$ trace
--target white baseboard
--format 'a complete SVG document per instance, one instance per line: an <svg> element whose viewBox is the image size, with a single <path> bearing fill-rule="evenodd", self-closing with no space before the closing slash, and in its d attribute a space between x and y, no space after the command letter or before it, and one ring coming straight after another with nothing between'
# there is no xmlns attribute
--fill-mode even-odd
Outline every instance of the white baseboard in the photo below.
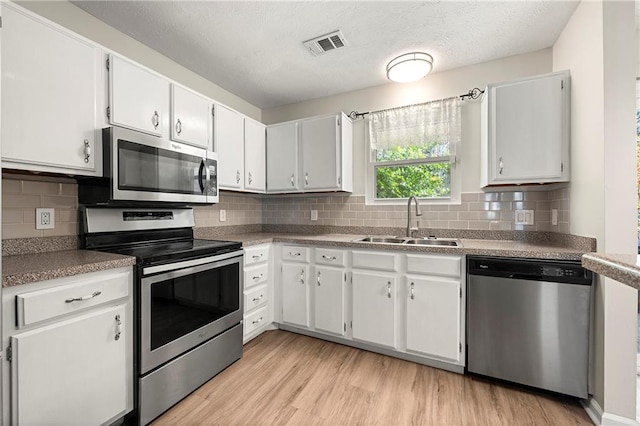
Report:
<svg viewBox="0 0 640 426"><path fill-rule="evenodd" d="M586 412L596 426L640 426L637 420L623 417L609 413L605 413L594 398L591 395L588 400L581 400L581 403Z"/></svg>

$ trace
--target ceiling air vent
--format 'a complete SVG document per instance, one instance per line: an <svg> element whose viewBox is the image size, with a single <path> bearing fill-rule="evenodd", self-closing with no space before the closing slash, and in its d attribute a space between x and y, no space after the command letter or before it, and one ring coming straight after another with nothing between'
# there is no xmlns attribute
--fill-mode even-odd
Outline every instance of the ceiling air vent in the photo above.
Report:
<svg viewBox="0 0 640 426"><path fill-rule="evenodd" d="M348 45L341 31L338 30L331 33L303 42L304 46L315 56L323 54L329 51L344 47Z"/></svg>

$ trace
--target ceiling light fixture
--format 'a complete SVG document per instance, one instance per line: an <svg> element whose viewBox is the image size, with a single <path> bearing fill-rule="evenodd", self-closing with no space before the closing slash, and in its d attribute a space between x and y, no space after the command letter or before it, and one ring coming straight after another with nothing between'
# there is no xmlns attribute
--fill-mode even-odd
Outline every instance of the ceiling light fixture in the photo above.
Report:
<svg viewBox="0 0 640 426"><path fill-rule="evenodd" d="M388 63L386 70L388 79L395 82L403 83L416 81L424 77L432 70L433 64L433 57L427 53L417 52L413 52L398 56Z"/></svg>

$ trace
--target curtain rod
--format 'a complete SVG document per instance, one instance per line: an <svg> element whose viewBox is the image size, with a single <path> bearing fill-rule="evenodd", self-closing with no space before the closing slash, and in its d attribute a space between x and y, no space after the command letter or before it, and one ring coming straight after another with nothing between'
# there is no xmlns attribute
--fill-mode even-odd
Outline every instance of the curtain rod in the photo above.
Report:
<svg viewBox="0 0 640 426"><path fill-rule="evenodd" d="M422 105L429 103L452 99L459 97L462 101L467 100L464 98L468 98L472 100L478 99L485 91L478 88L473 88L468 91L468 93L461 95L422 103L418 103L405 106L398 107L385 110L380 110L376 111L359 113L358 111L351 111L347 116L353 120L360 118L364 119L365 115L378 112L385 111L413 106Z"/></svg>

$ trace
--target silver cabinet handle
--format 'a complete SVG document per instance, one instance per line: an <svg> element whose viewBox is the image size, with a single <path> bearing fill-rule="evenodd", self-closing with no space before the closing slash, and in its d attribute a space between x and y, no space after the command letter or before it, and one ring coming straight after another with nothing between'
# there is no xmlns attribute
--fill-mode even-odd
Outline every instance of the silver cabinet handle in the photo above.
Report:
<svg viewBox="0 0 640 426"><path fill-rule="evenodd" d="M301 253L299 252L289 252L289 255L293 257L296 257L301 256Z"/></svg>
<svg viewBox="0 0 640 426"><path fill-rule="evenodd" d="M319 270L317 273L317 285L320 286L321 284L321 273Z"/></svg>
<svg viewBox="0 0 640 426"><path fill-rule="evenodd" d="M257 280L261 279L264 275L262 272L259 276L253 276L252 278L253 280Z"/></svg>
<svg viewBox="0 0 640 426"><path fill-rule="evenodd" d="M391 295L391 283L392 282L388 281L387 290L387 294L388 298L389 298L393 297Z"/></svg>
<svg viewBox="0 0 640 426"><path fill-rule="evenodd" d="M248 174L248 183L251 184L252 182L252 175L250 171Z"/></svg>
<svg viewBox="0 0 640 426"><path fill-rule="evenodd" d="M158 111L154 111L154 113L152 117L152 124L155 130L156 129L157 129L159 125L160 121L160 117Z"/></svg>
<svg viewBox="0 0 640 426"><path fill-rule="evenodd" d="M304 269L302 269L300 274L300 278L301 284L305 285Z"/></svg>
<svg viewBox="0 0 640 426"><path fill-rule="evenodd" d="M501 156L499 159L499 174L502 174L503 172L503 168L504 164L503 159Z"/></svg>
<svg viewBox="0 0 640 426"><path fill-rule="evenodd" d="M85 301L101 295L101 291L96 291L92 293L92 294L80 297L70 298L66 299L64 303L71 303L75 301Z"/></svg>
<svg viewBox="0 0 640 426"><path fill-rule="evenodd" d="M84 156L85 154L84 162L87 163L89 162L89 159L91 155L91 147L88 139L85 139L84 142Z"/></svg>
<svg viewBox="0 0 640 426"><path fill-rule="evenodd" d="M261 258L263 255L262 253L258 255L253 255L252 258L256 260Z"/></svg>
<svg viewBox="0 0 640 426"><path fill-rule="evenodd" d="M182 130L182 124L180 119L177 119L176 126L175 124L175 129L177 134L180 135Z"/></svg>
<svg viewBox="0 0 640 426"><path fill-rule="evenodd" d="M295 186L294 179L295 176L292 172L291 176L291 180L290 178L291 184L293 186Z"/></svg>
<svg viewBox="0 0 640 426"><path fill-rule="evenodd" d="M253 302L256 302L262 299L264 296L261 294L260 296L252 299Z"/></svg>
<svg viewBox="0 0 640 426"><path fill-rule="evenodd" d="M337 257L335 256L329 256L331 257L324 255L322 255L322 258L326 260L332 261L337 259Z"/></svg>
<svg viewBox="0 0 640 426"><path fill-rule="evenodd" d="M412 282L410 286L410 299L413 300L415 299L415 294L414 283Z"/></svg>
<svg viewBox="0 0 640 426"><path fill-rule="evenodd" d="M116 326L116 332L114 337L116 341L119 340L119 339L121 335L121 328L122 324L119 313L115 316Z"/></svg>
<svg viewBox="0 0 640 426"><path fill-rule="evenodd" d="M305 173L305 185L308 185L309 184L308 179L308 173L309 172Z"/></svg>
<svg viewBox="0 0 640 426"><path fill-rule="evenodd" d="M240 172L241 171L237 170L236 177L236 183L239 183L240 182L241 174L240 176Z"/></svg>
<svg viewBox="0 0 640 426"><path fill-rule="evenodd" d="M253 325L258 324L261 322L262 322L263 318L264 317L261 317L257 320L252 321L252 323Z"/></svg>

